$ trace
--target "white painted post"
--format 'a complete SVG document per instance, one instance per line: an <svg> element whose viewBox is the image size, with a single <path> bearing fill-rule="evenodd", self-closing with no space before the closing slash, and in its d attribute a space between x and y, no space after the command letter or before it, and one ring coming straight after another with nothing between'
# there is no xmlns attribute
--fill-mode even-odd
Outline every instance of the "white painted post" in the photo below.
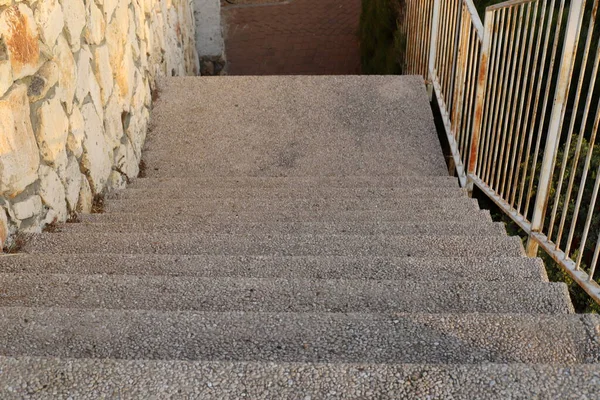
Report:
<svg viewBox="0 0 600 400"><path fill-rule="evenodd" d="M473 193L474 185L471 177L476 173L476 169L478 161L481 133L483 126L483 119L484 106L486 95L490 58L491 41L494 30L494 13L491 11L486 11L484 25L484 35L482 43L480 58L480 63L476 91L476 101L470 148L469 158L467 168L467 189L469 193Z"/></svg>
<svg viewBox="0 0 600 400"><path fill-rule="evenodd" d="M435 75L435 65L437 52L438 34L439 33L440 17L441 0L434 0L434 5L433 12L430 44L429 65L429 75L427 79L427 88L429 96L431 102L433 98L433 83Z"/></svg>
<svg viewBox="0 0 600 400"><path fill-rule="evenodd" d="M537 256L538 244L531 236L535 233L539 233L543 228L544 216L548 202L554 166L562 127L566 110L568 94L574 66L582 19L585 6L585 0L572 0L570 7L557 84L550 120L538 186L531 225L531 232L527 245L527 254L531 257Z"/></svg>

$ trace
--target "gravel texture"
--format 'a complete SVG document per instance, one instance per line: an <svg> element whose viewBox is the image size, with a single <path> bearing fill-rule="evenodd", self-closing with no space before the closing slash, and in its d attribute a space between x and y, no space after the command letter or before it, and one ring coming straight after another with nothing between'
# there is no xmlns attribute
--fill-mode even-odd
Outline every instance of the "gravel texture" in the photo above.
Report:
<svg viewBox="0 0 600 400"><path fill-rule="evenodd" d="M136 210L153 208L160 209L174 209L188 214L189 210L201 210L205 212L264 212L262 213L308 211L322 213L341 210L348 212L382 210L382 211L413 210L417 214L428 212L432 214L450 211L462 212L466 214L478 208L476 200L465 197L456 198L451 201L441 198L428 199L414 198L382 198L378 197L366 198L336 198L326 199L304 198L269 198L259 197L251 200L240 198L216 198L204 199L200 198L188 199L138 199L114 200L107 203L105 208L106 212L135 212Z"/></svg>
<svg viewBox="0 0 600 400"><path fill-rule="evenodd" d="M152 132L148 135L147 150L144 157L149 165L147 176L189 177L191 169L198 175L238 176L375 175L439 176L447 173L423 80L418 77L366 76L272 76L268 77L176 78L165 80L160 87L160 97L153 110ZM198 93L208 100L198 102Z"/></svg>
<svg viewBox="0 0 600 400"><path fill-rule="evenodd" d="M382 235L274 235L262 234L254 236L246 235L228 235L224 234L208 235L191 232L184 234L141 232L134 234L109 233L101 233L72 234L66 233L48 233L35 236L24 248L24 252L39 253L74 253L89 252L98 253L111 252L129 254L143 253L193 255L266 255L289 256L319 255L374 256L403 256L407 257L440 256L445 257L460 254L471 256L522 256L524 252L520 239L516 237L482 236L478 237L464 236L404 236Z"/></svg>
<svg viewBox="0 0 600 400"><path fill-rule="evenodd" d="M263 188L259 187L229 188L186 186L182 186L176 190L165 190L163 184L160 188L153 188L141 189L129 188L113 192L106 197L111 200L119 200L128 199L132 200L153 198L154 199L171 199L195 201L199 199L213 199L222 198L243 199L247 201L259 198L275 200L276 199L304 198L318 200L334 201L338 199L361 199L365 200L376 199L405 199L416 198L427 199L440 198L444 199L467 198L467 191L455 185L451 187L427 187L403 185L395 187L347 188L305 185L296 187L281 187Z"/></svg>
<svg viewBox="0 0 600 400"><path fill-rule="evenodd" d="M142 222L124 223L91 223L87 222L62 224L56 227L57 231L67 233L93 233L112 232L116 233L159 232L182 233L194 232L209 234L225 234L248 235L256 236L260 233L271 235L300 234L300 235L315 234L322 235L326 234L375 235L415 235L419 236L442 235L505 236L506 232L504 223L474 222L416 222L410 223L398 221L343 221L333 224L319 221L311 222L296 221L292 222L278 221L252 222L203 222L185 221L175 224L163 224L156 222Z"/></svg>
<svg viewBox="0 0 600 400"><path fill-rule="evenodd" d="M223 189L274 189L279 190L305 187L314 188L343 188L374 189L407 187L412 188L431 188L452 189L458 188L458 179L447 175L446 171L438 176L398 176L394 174L378 175L344 175L336 174L325 176L318 175L274 177L249 176L241 175L237 176L193 175L194 171L192 169L189 176L183 177L167 177L139 178L133 179L127 189L152 189L161 188L168 192L176 192L180 190L199 190L203 188L212 190ZM147 169L153 169L150 164Z"/></svg>
<svg viewBox="0 0 600 400"><path fill-rule="evenodd" d="M116 309L137 309L173 311L193 310L200 311L307 312L420 312L443 313L447 312L552 313L566 313L573 312L566 285L561 283L525 282L429 281L333 280L285 279L170 277L154 276L26 274L0 274L0 287L4 288L0 297L0 306L99 308Z"/></svg>
<svg viewBox="0 0 600 400"><path fill-rule="evenodd" d="M469 281L473 280L486 281L547 281L545 269L541 260L522 257L397 257L304 256L300 257L242 256L199 256L140 254L84 254L26 254L6 256L0 256L0 273L14 273L41 274L45 273L76 274L132 275L222 277L269 278L348 279L434 281Z"/></svg>
<svg viewBox="0 0 600 400"><path fill-rule="evenodd" d="M600 362L599 316L514 314L332 313L169 312L137 310L85 310L70 308L38 308L0 307L0 355L13 356L21 355L78 358L162 359L229 361L342 362L407 363L563 363L571 365Z"/></svg>
<svg viewBox="0 0 600 400"><path fill-rule="evenodd" d="M472 222L492 222L489 210L465 210L462 206L456 207L449 206L439 210L424 209L420 207L423 211L413 210L409 213L399 212L399 210L378 210L358 211L330 210L326 212L318 210L284 210L263 212L253 211L236 211L208 212L199 208L186 207L185 209L175 208L160 209L156 208L140 209L125 213L121 212L82 215L80 220L88 222L150 222L174 225L184 222L209 223L234 223L279 221L284 222L322 222L336 224L343 223L347 221L364 222L396 221L401 222L422 222L431 223L447 221Z"/></svg>
<svg viewBox="0 0 600 400"><path fill-rule="evenodd" d="M486 364L481 365L381 364L304 363L202 362L135 360L62 359L26 357L18 358L0 357L0 396L4 399L87 399L108 398L131 399L151 398L164 399L272 399L276 398L313 399L445 399L449 398L471 400L476 398L495 399L592 399L597 397L600 380L600 367L596 365L569 366L561 365Z"/></svg>

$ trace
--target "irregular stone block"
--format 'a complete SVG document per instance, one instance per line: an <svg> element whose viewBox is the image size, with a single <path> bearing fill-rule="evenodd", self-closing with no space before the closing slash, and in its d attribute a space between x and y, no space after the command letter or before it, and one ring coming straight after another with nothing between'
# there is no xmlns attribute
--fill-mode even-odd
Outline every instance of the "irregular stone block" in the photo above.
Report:
<svg viewBox="0 0 600 400"><path fill-rule="evenodd" d="M126 110L129 106L129 102L132 95L135 68L131 45L128 41L129 21L128 9L124 2L117 7L114 17L111 22L107 27L106 36L106 40L108 47L111 69L112 67L115 83L115 90L118 91L120 102Z"/></svg>
<svg viewBox="0 0 600 400"><path fill-rule="evenodd" d="M91 211L93 200L93 194L88 180L85 175L81 174L81 184L77 206L76 211L82 213L89 214Z"/></svg>
<svg viewBox="0 0 600 400"><path fill-rule="evenodd" d="M40 29L43 42L52 48L55 44L58 36L64 28L64 17L60 3L56 0L44 0L39 2L36 8L35 15L35 19Z"/></svg>
<svg viewBox="0 0 600 400"><path fill-rule="evenodd" d="M4 100L0 100L0 140L0 195L12 197L20 193L29 185L37 180L37 172L39 165L39 151L31 123L29 102L27 96L27 86L20 84L14 87L6 96Z"/></svg>
<svg viewBox="0 0 600 400"><path fill-rule="evenodd" d="M135 75L134 83L135 82L134 88L134 92L132 100L132 108L134 113L140 111L145 105L145 100L150 87L145 84L141 73L137 72Z"/></svg>
<svg viewBox="0 0 600 400"><path fill-rule="evenodd" d="M122 107L119 103L118 96L113 94L107 104L104 115L104 125L107 142L111 148L115 148L119 146L121 138L123 135L123 128Z"/></svg>
<svg viewBox="0 0 600 400"><path fill-rule="evenodd" d="M66 144L69 126L69 121L58 98L54 97L44 102L37 112L37 124L35 130L37 140L43 160L52 165L56 165L58 160L65 159Z"/></svg>
<svg viewBox="0 0 600 400"><path fill-rule="evenodd" d="M81 174L78 161L75 157L70 157L65 171L65 179L64 177L66 200L69 210L74 211L76 210L77 204L78 199L81 188Z"/></svg>
<svg viewBox="0 0 600 400"><path fill-rule="evenodd" d="M91 45L95 45L99 44L104 40L106 27L105 17L94 1L89 1L87 4L86 16L85 39L87 43Z"/></svg>
<svg viewBox="0 0 600 400"><path fill-rule="evenodd" d="M55 60L59 68L59 84L56 90L57 94L65 105L68 113L70 113L73 108L73 104L76 88L77 77L75 60L71 51L69 44L63 35L60 35L57 40L57 43L54 49L54 54Z"/></svg>
<svg viewBox="0 0 600 400"><path fill-rule="evenodd" d="M0 97L2 97L11 86L12 86L13 82L11 65L9 61L3 60L5 61L0 61Z"/></svg>
<svg viewBox="0 0 600 400"><path fill-rule="evenodd" d="M109 176L107 183L107 187L110 191L115 190L120 190L125 188L127 183L127 178L121 173L119 171L113 170Z"/></svg>
<svg viewBox="0 0 600 400"><path fill-rule="evenodd" d="M141 2L135 1L132 2L135 20L135 30L137 38L141 41L140 44L145 40L145 32L144 27L145 19L145 15L142 8Z"/></svg>
<svg viewBox="0 0 600 400"><path fill-rule="evenodd" d="M93 193L101 193L111 172L112 160L112 151L106 142L103 124L98 115L93 104L87 103L82 107L81 111L84 119L85 133L85 137L83 143L82 167L88 176Z"/></svg>
<svg viewBox="0 0 600 400"><path fill-rule="evenodd" d="M86 23L86 10L83 0L61 0L65 23L65 31L73 52L77 52L81 45L81 34ZM90 3L94 3L92 0Z"/></svg>
<svg viewBox="0 0 600 400"><path fill-rule="evenodd" d="M38 101L44 98L50 89L58 82L59 76L59 66L53 61L47 61L31 79L28 89L28 95L31 103Z"/></svg>
<svg viewBox="0 0 600 400"><path fill-rule="evenodd" d="M113 72L111 67L108 49L107 45L103 45L96 47L93 51L93 71L99 85L101 94L102 104L106 105L112 93L114 81L113 80Z"/></svg>
<svg viewBox="0 0 600 400"><path fill-rule="evenodd" d="M127 143L120 146L117 152L115 159L115 163L119 168L121 172L125 174L127 178L131 179L135 178L138 174L139 170L139 161L131 144L128 139Z"/></svg>
<svg viewBox="0 0 600 400"><path fill-rule="evenodd" d="M67 217L67 206L65 196L65 189L60 180L56 172L51 168L41 164L39 173L40 175L40 184L39 193L44 204L55 212L58 219L58 221L65 221Z"/></svg>
<svg viewBox="0 0 600 400"><path fill-rule="evenodd" d="M5 9L0 16L0 36L3 40L6 47L12 70L12 76L15 81L23 77L34 74L40 66L40 50L38 41L39 37L38 31L32 11L28 6L23 3L11 6Z"/></svg>
<svg viewBox="0 0 600 400"><path fill-rule="evenodd" d="M85 135L85 130L84 121L83 117L79 108L75 107L69 119L69 132L67 140L67 148L76 158L80 158L83 153L83 149L82 145Z"/></svg>
<svg viewBox="0 0 600 400"><path fill-rule="evenodd" d="M90 85L91 67L90 63L91 59L91 54L88 49L84 47L79 52L77 58L77 68L76 83L75 98L79 104L83 104L85 98L90 90Z"/></svg>
<svg viewBox="0 0 600 400"><path fill-rule="evenodd" d="M104 13L107 23L110 23L112 19L113 14L118 6L120 1L125 7L129 7L129 1L127 0L104 0L103 5Z"/></svg>
<svg viewBox="0 0 600 400"><path fill-rule="evenodd" d="M92 74L91 64L88 77L89 91L93 103L100 118L100 119L104 119L104 109L102 100L101 95L101 89L93 73Z"/></svg>
<svg viewBox="0 0 600 400"><path fill-rule="evenodd" d="M33 195L22 201L16 203L12 205L12 210L15 218L21 221L35 216L40 214L42 210L42 202L41 197L37 195Z"/></svg>

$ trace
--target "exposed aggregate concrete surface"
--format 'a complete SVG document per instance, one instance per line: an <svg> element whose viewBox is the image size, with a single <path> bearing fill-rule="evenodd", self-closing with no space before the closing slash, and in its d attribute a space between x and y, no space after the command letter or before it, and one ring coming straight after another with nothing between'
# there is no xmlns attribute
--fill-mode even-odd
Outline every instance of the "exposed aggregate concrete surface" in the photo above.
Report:
<svg viewBox="0 0 600 400"><path fill-rule="evenodd" d="M494 399L592 399L600 383L600 370L588 365L581 366L504 364L461 365L378 364L302 363L210 362L68 359L26 357L17 359L3 356L0 360L0 395L6 399L45 399L49 397L60 399L96 399L102 397L128 399L152 398L169 399L267 399L280 398L315 399L445 399L452 398L470 400L477 398Z"/></svg>
<svg viewBox="0 0 600 400"><path fill-rule="evenodd" d="M484 281L547 281L546 273L541 260L522 257L409 257L292 256L285 257L271 256L204 256L129 254L98 254L83 253L79 254L24 254L0 258L0 268L4 273L67 274L86 274L127 275L140 276L153 275L165 277L172 276L282 278L349 279L364 279L428 281L449 281L478 279Z"/></svg>
<svg viewBox="0 0 600 400"><path fill-rule="evenodd" d="M447 173L421 77L306 77L175 78L161 82L145 156L145 177L134 180L130 187L105 197L103 213L77 216L79 223L53 225L49 231L29 238L18 254L0 256L0 399L91 398L307 399L390 398L428 399L597 398L600 385L600 318L596 315L575 315L565 283L550 283L541 260L526 258L520 238L508 235Z"/></svg>

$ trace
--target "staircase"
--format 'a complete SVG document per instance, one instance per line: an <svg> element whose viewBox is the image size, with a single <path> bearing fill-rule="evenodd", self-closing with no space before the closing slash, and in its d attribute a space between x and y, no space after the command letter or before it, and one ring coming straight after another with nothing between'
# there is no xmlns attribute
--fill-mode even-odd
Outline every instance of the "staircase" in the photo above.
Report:
<svg viewBox="0 0 600 400"><path fill-rule="evenodd" d="M145 152L146 175L107 199L105 213L82 216L82 222L62 225L54 232L37 235L26 245L24 254L0 257L0 398L281 398L594 398L600 386L600 319L595 315L574 315L565 284L548 282L541 260L525 258L519 238L510 237L447 173L421 77L356 77L246 77L169 79L162 83Z"/></svg>

